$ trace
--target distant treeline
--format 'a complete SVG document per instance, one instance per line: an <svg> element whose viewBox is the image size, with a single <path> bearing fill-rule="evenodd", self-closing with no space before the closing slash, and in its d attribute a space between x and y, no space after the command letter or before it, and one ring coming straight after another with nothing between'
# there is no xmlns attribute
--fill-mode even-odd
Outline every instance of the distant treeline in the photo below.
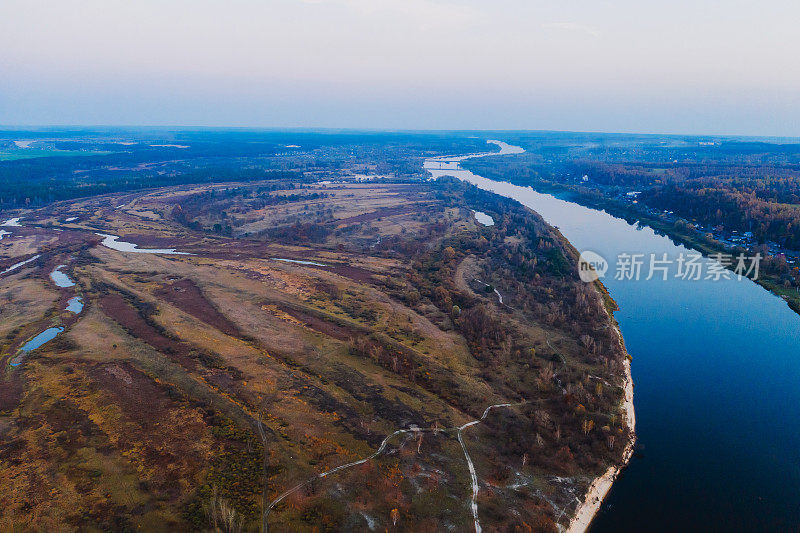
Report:
<svg viewBox="0 0 800 533"><path fill-rule="evenodd" d="M0 209L37 206L59 201L141 189L200 183L272 180L303 180L303 172L288 170L273 170L238 168L203 168L181 174L169 175L148 174L144 175L130 174L119 176L109 176L97 181L81 178L55 178L47 180L31 180L26 183L18 180L0 178Z"/></svg>
<svg viewBox="0 0 800 533"><path fill-rule="evenodd" d="M714 162L680 163L669 165L622 163L611 164L600 162L581 161L574 164L572 170L574 176L587 175L592 182L621 189L638 188L642 191L638 201L657 209L671 211L688 220L694 220L713 227L720 226L729 231L752 232L759 242L773 241L791 249L800 250L800 166L792 164L729 164Z"/></svg>
<svg viewBox="0 0 800 533"><path fill-rule="evenodd" d="M459 154L496 149L481 139L462 134L438 134L363 132L301 132L242 130L82 129L59 131L0 131L0 140L37 137L57 150L87 150L87 155L70 157L43 157L0 162L0 210L29 206L39 206L55 201L146 188L195 183L281 179L299 180L306 173L334 175L344 171L386 175L396 178L420 177L423 173L421 162L424 157L445 154ZM110 151L110 154L88 155L97 151Z"/></svg>
<svg viewBox="0 0 800 533"><path fill-rule="evenodd" d="M633 190L640 191L639 204L665 211L672 211L679 217L728 231L749 232L761 243L772 241L791 249L800 250L800 145L757 142L723 142L693 146L674 146L649 140L603 142L601 137L598 145L589 146L571 138L564 146L542 146L529 143L530 152L520 156L466 161L464 166L483 175L523 185L544 185L555 184L581 191L597 192L607 199L613 199Z"/></svg>

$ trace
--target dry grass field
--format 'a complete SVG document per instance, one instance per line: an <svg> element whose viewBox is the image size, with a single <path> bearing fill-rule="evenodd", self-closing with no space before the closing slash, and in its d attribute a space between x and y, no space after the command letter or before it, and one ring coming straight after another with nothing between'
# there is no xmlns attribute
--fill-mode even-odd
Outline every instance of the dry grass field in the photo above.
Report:
<svg viewBox="0 0 800 533"><path fill-rule="evenodd" d="M484 530L552 531L566 523L592 478L619 461L629 431L620 412L623 350L610 325L599 290L576 279L574 251L536 215L511 202L456 182L309 184L274 182L186 187L75 200L21 213L23 225L0 241L0 271L38 254L39 258L0 276L0 530L260 530L264 521L271 531L369 530L460 531L474 527L473 498ZM186 255L121 251L106 248L97 233L113 234L140 248L175 248ZM35 350L20 351L25 342L51 326L65 331ZM75 286L57 287L48 274L61 264ZM80 313L65 311L67 299L79 296L85 305ZM472 209L488 213L496 223L487 227L476 221ZM473 487L470 465L474 465L477 495ZM222 524L225 510L234 524Z"/></svg>

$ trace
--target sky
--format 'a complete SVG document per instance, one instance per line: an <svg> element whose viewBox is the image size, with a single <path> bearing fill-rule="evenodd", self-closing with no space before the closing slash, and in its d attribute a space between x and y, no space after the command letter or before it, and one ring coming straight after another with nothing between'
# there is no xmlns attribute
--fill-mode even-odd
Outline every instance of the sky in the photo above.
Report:
<svg viewBox="0 0 800 533"><path fill-rule="evenodd" d="M800 2L790 0L257 0L0 0L0 125L147 125L420 129L507 129L800 136L800 30Z"/></svg>

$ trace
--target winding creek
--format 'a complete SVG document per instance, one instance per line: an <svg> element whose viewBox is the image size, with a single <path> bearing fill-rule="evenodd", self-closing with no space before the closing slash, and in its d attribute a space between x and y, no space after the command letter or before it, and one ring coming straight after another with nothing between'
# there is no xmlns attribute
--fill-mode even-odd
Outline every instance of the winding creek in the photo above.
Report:
<svg viewBox="0 0 800 533"><path fill-rule="evenodd" d="M800 319L783 301L747 279L685 280L657 276L650 280L616 280L613 267L603 281L621 308L616 315L633 361L638 442L636 455L613 487L590 531L794 531L800 523L800 424L794 410L800 403ZM667 254L671 257L693 253L649 228L631 224L605 213L523 187L487 179L460 168L462 157L429 159L424 164L434 177L450 175L518 201L540 213L547 222L557 227L577 249L595 251L614 264L619 253ZM523 150L491 140L502 147L500 155Z"/></svg>
<svg viewBox="0 0 800 533"><path fill-rule="evenodd" d="M12 272L20 267L30 263L42 256L39 254L37 254L32 257L28 259L18 262L14 264L2 271L0 271L0 275L3 275Z"/></svg>
<svg viewBox="0 0 800 533"><path fill-rule="evenodd" d="M101 233L95 233L103 238L101 244L106 247L117 251L139 253L159 254L168 255L193 255L189 253L177 251L173 248L166 249L148 248L141 249L135 244L123 241L119 241L119 236Z"/></svg>

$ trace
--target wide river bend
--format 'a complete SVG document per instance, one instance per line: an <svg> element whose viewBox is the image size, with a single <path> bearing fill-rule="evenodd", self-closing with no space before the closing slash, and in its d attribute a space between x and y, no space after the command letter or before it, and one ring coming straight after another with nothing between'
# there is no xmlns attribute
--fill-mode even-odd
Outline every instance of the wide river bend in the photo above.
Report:
<svg viewBox="0 0 800 533"><path fill-rule="evenodd" d="M726 279L693 281L657 276L650 280L617 280L612 269L603 280L621 309L616 313L632 362L638 442L634 458L612 489L591 527L591 532L692 531L797 531L800 527L800 423L797 412L800 401L800 319L785 302L749 280ZM430 158L424 164L434 177L449 175L518 201L539 213L578 249L597 252L613 264L620 253L667 254L672 258L692 252L648 228L527 188L487 179L460 168L461 158ZM501 154L520 153L523 149L492 141L501 146Z"/></svg>

